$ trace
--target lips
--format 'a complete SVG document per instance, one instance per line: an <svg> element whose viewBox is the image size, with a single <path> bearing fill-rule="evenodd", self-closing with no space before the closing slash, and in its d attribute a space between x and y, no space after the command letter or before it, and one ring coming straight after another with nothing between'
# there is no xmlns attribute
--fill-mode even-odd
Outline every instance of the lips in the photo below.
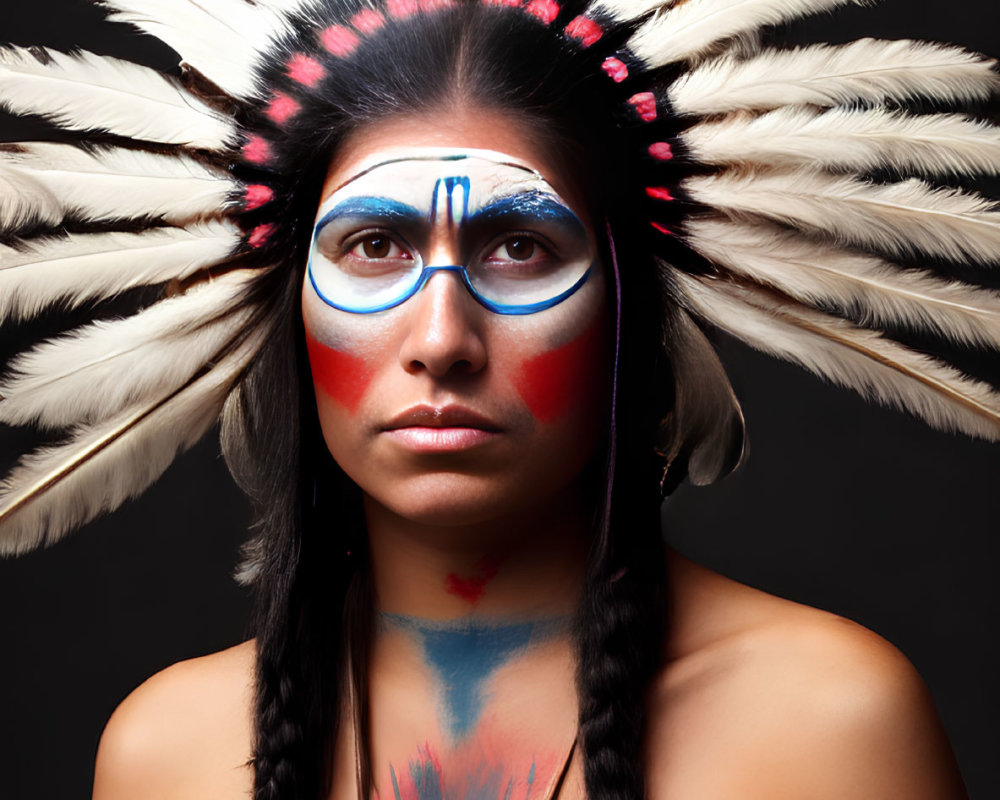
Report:
<svg viewBox="0 0 1000 800"><path fill-rule="evenodd" d="M489 442L500 433L500 427L483 415L461 406L447 406L439 408L428 406L416 406L402 412L385 425L382 431L399 446L416 453L443 453L461 451Z"/></svg>
<svg viewBox="0 0 1000 800"><path fill-rule="evenodd" d="M464 407L452 405L439 408L421 405L403 411L384 426L383 430L391 431L409 428L469 428L491 433L500 432L500 427L484 416Z"/></svg>

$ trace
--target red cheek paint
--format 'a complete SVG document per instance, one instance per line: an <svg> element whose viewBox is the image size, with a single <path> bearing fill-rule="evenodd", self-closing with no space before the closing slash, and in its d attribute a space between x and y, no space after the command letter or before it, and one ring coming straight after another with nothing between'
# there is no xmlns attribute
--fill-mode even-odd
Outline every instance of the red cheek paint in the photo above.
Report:
<svg viewBox="0 0 1000 800"><path fill-rule="evenodd" d="M575 339L557 348L530 358L523 363L517 381L518 392L536 418L543 422L552 422L563 416L570 408L592 401L592 393L600 375L603 362L603 320L599 319Z"/></svg>
<svg viewBox="0 0 1000 800"><path fill-rule="evenodd" d="M449 573L446 577L446 591L474 605L480 600L484 593L486 584L495 577L499 569L499 564L496 559L487 556L478 563L476 574L468 578L461 577L454 573Z"/></svg>
<svg viewBox="0 0 1000 800"><path fill-rule="evenodd" d="M308 331L305 339L315 387L351 412L355 412L371 380L373 373L369 365L362 359L327 346L319 342Z"/></svg>

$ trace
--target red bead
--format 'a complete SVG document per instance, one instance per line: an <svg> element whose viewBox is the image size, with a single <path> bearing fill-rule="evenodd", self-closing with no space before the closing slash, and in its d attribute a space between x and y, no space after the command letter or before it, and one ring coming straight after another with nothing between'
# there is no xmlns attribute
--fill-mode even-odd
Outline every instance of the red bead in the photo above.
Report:
<svg viewBox="0 0 1000 800"><path fill-rule="evenodd" d="M250 162L256 164L262 164L270 160L272 153L270 143L262 137L258 135L251 135L245 144L242 151L245 159Z"/></svg>
<svg viewBox="0 0 1000 800"><path fill-rule="evenodd" d="M385 23L385 17L379 12L373 9L365 9L355 14L351 19L352 25L359 31L364 34L370 34L382 27Z"/></svg>
<svg viewBox="0 0 1000 800"><path fill-rule="evenodd" d="M260 184L254 184L246 187L244 204L245 210L253 210L262 207L271 201L274 196L274 192L270 187Z"/></svg>
<svg viewBox="0 0 1000 800"><path fill-rule="evenodd" d="M267 223L258 226L252 231L248 239L249 245L254 248L258 248L262 247L273 233L276 226L272 223Z"/></svg>
<svg viewBox="0 0 1000 800"><path fill-rule="evenodd" d="M323 45L332 55L343 58L347 57L355 50L359 43L358 36L349 28L339 25L332 25L321 32L320 38Z"/></svg>
<svg viewBox="0 0 1000 800"><path fill-rule="evenodd" d="M669 190L663 187L646 187L646 194L651 198L664 201L671 201L675 199L672 195Z"/></svg>
<svg viewBox="0 0 1000 800"><path fill-rule="evenodd" d="M627 79L629 74L626 64L616 57L607 57L602 65L602 69L614 82L619 83Z"/></svg>
<svg viewBox="0 0 1000 800"><path fill-rule="evenodd" d="M597 23L590 19L582 15L576 17L568 23L565 29L566 34L570 37L579 40L584 47L588 47L597 42L603 36L603 31Z"/></svg>
<svg viewBox="0 0 1000 800"><path fill-rule="evenodd" d="M655 96L650 92L643 92L633 95L628 101L635 109L638 114L643 121L648 122L655 120L657 117L657 113Z"/></svg>
<svg viewBox="0 0 1000 800"><path fill-rule="evenodd" d="M276 93L268 107L265 113L272 121L279 125L282 125L299 111L300 107L299 103L287 95L280 93Z"/></svg>
<svg viewBox="0 0 1000 800"><path fill-rule="evenodd" d="M525 11L538 19L547 25L551 23L558 15L560 11L560 6L553 0L531 0L525 8Z"/></svg>
<svg viewBox="0 0 1000 800"><path fill-rule="evenodd" d="M418 0L387 0L387 10L392 17L399 19L414 15L419 9L419 5Z"/></svg>
<svg viewBox="0 0 1000 800"><path fill-rule="evenodd" d="M319 62L312 58L303 54L297 54L290 59L287 70L289 77L301 84L313 88L325 77L325 70Z"/></svg>
<svg viewBox="0 0 1000 800"><path fill-rule="evenodd" d="M649 146L648 151L653 158L663 161L671 160L674 156L671 145L666 142L655 142Z"/></svg>

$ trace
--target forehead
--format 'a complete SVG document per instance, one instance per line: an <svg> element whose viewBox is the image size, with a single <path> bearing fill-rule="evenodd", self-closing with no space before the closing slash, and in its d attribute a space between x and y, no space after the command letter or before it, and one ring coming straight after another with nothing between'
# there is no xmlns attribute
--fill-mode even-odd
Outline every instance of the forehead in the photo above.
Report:
<svg viewBox="0 0 1000 800"><path fill-rule="evenodd" d="M428 209L435 204L457 200L474 208L499 198L526 193L545 194L558 198L558 193L534 166L499 152L477 149L424 147L420 148L398 148L377 153L355 165L352 173L342 178L338 184L327 187L323 207L347 198L362 196L391 198L421 209Z"/></svg>

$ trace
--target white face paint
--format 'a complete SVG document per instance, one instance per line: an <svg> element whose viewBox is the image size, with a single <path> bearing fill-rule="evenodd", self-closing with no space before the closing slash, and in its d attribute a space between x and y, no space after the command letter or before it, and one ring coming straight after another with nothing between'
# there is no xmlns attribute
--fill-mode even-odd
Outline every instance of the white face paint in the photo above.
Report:
<svg viewBox="0 0 1000 800"><path fill-rule="evenodd" d="M310 256L309 277L312 288L325 303L343 311L370 313L387 310L411 298L437 270L458 272L477 302L496 313L524 315L552 308L576 292L588 278L596 250L581 219L538 172L494 151L421 148L383 152L378 160L362 164L355 174L339 185L318 210Z"/></svg>

